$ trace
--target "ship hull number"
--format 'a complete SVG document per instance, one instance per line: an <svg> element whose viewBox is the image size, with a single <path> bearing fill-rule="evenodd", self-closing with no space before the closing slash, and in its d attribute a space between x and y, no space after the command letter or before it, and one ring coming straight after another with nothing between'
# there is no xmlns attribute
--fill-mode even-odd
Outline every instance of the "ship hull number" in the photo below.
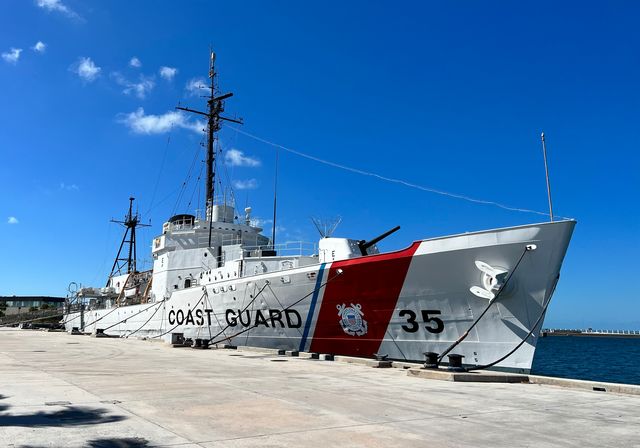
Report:
<svg viewBox="0 0 640 448"><path fill-rule="evenodd" d="M405 332L412 333L417 332L422 325L428 332L436 334L444 331L444 322L440 318L435 316L442 314L440 310L420 310L420 317L422 322L419 322L419 318L416 312L412 310L405 309L399 311L399 317L405 319L405 320L401 327Z"/></svg>

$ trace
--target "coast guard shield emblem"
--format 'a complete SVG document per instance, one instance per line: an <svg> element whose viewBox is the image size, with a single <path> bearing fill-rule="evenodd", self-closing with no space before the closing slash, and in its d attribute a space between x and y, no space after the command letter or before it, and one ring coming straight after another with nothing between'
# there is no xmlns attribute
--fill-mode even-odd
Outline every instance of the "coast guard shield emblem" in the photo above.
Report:
<svg viewBox="0 0 640 448"><path fill-rule="evenodd" d="M347 306L344 304L340 305L337 305L338 315L341 319L340 324L344 332L352 336L361 336L367 334L367 322L362 318L364 314L361 310L361 305L359 304Z"/></svg>

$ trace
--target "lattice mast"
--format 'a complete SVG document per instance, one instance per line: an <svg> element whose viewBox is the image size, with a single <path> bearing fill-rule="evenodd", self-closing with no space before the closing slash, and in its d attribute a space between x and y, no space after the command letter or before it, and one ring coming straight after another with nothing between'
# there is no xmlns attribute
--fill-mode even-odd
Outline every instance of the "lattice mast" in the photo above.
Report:
<svg viewBox="0 0 640 448"><path fill-rule="evenodd" d="M136 241L136 227L148 227L149 225L140 223L140 216L138 212L133 213L133 205L134 197L129 198L130 203L128 212L123 221L116 220L112 219L111 222L117 223L123 225L126 229L109 277L110 278L115 274L120 275L125 274L136 273L137 269L136 262L137 258ZM127 245L126 258L123 254L123 250ZM126 272L124 269L126 266Z"/></svg>

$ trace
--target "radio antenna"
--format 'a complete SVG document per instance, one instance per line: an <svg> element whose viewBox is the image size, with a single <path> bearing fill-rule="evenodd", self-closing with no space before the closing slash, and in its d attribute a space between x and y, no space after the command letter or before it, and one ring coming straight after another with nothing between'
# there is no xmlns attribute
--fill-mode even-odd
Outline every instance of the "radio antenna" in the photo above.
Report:
<svg viewBox="0 0 640 448"><path fill-rule="evenodd" d="M547 153L546 149L545 136L544 132L541 132L541 137L543 152L545 169L546 181L548 197L550 220L552 223L554 219L553 217L552 200L550 184L548 165L547 158Z"/></svg>
<svg viewBox="0 0 640 448"><path fill-rule="evenodd" d="M275 164L274 189L273 212L273 221L272 236L271 243L273 250L275 250L276 232L277 203L277 191L278 173L279 153L279 149L276 147Z"/></svg>

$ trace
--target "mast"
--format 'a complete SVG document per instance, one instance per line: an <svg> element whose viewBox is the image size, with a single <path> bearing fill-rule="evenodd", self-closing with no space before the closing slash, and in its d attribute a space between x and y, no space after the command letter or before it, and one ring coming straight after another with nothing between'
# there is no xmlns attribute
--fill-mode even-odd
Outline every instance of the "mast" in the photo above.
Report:
<svg viewBox="0 0 640 448"><path fill-rule="evenodd" d="M212 218L212 209L214 201L214 180L215 174L214 170L215 158L215 153L214 148L217 137L216 133L220 130L222 121L227 121L239 124L244 122L240 119L234 119L222 116L221 113L224 112L224 100L233 96L233 92L220 95L216 87L216 79L215 64L216 54L211 49L210 54L210 59L209 76L210 80L209 93L206 97L207 99L207 112L195 110L187 107L176 107L176 109L201 115L207 118L207 143L205 192L205 209L210 221ZM209 239L209 247L211 244L211 236Z"/></svg>
<svg viewBox="0 0 640 448"><path fill-rule="evenodd" d="M206 179L205 210L209 210L213 203L215 183L215 174L213 169L215 161L214 146L215 134L220 128L218 116L213 113L214 106L213 101L215 97L215 53L210 52L210 66L209 70L210 86L210 92L207 103L209 113L207 127L207 144L206 167ZM222 103L218 101L218 107L222 109Z"/></svg>
<svg viewBox="0 0 640 448"><path fill-rule="evenodd" d="M109 277L110 278L115 274L128 274L137 272L136 259L137 261L136 240L136 228L140 226L148 227L149 225L140 223L140 217L138 213L133 214L133 202L136 198L130 197L129 200L130 202L128 212L125 217L124 221L120 221L112 219L111 222L122 224L126 229ZM128 254L126 258L121 255L125 244L128 244ZM126 272L124 270L126 265Z"/></svg>

